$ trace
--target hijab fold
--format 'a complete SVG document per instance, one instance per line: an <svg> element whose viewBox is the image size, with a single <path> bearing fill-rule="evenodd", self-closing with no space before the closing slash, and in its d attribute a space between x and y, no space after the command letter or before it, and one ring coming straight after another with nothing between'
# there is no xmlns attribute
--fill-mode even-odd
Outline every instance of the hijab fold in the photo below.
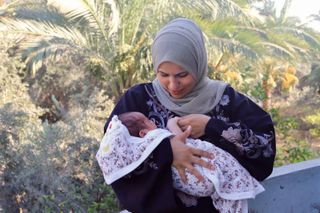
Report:
<svg viewBox="0 0 320 213"><path fill-rule="evenodd" d="M196 84L192 91L184 97L177 99L172 97L163 87L157 78L152 82L156 94L161 104L171 111L181 116L194 113L205 114L212 110L219 102L227 85L227 84L221 81L212 80L207 77L207 55L202 31L193 21L183 18L179 18L170 22L159 31L154 40L152 47L152 55L154 70L157 74L158 67L164 62L170 62L178 65L190 73L191 73L196 81Z"/></svg>

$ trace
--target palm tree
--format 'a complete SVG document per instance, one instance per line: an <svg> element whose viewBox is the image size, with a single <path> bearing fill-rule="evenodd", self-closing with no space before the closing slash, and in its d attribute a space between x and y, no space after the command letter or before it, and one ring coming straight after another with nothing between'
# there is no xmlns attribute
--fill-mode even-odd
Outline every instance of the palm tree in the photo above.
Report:
<svg viewBox="0 0 320 213"><path fill-rule="evenodd" d="M216 61L211 63L214 68L219 70L222 65L224 70L229 70L225 67L235 53L239 53L246 57L246 63L254 67L256 71L255 79L260 78L261 83L260 87L264 90L263 103L263 107L267 110L270 106L270 102L272 91L275 86L276 78L283 78L283 72L290 63L294 65L299 61L304 60L309 61L315 58L320 48L320 41L315 32L300 24L298 19L294 17L287 17L286 13L290 5L291 0L286 0L279 16L277 15L272 1L265 1L264 7L259 11L263 16L263 21L252 19L254 23L246 23L233 19L228 19L218 20L214 23L206 23L209 36L209 52L216 52L217 49L220 55Z"/></svg>
<svg viewBox="0 0 320 213"><path fill-rule="evenodd" d="M129 61L138 54L138 50L142 48L142 44L146 37L140 29L146 1L132 0L134 1L124 1L119 7L115 1L105 1L99 0L95 1L83 0L75 1L77 8L71 8L63 7L62 3L58 1L49 5L47 1L21 1L16 2L12 5L7 5L7 11L13 8L15 15L8 14L0 19L13 33L22 33L28 36L20 42L21 53L26 62L29 66L29 70L34 74L47 60L58 60L62 55L79 56L84 60L90 70L101 79L106 81L117 97L123 91L118 86L122 79L120 66L132 66ZM127 76L129 82L122 82L121 86L127 86L134 78L133 74L128 71ZM109 71L113 69L113 73Z"/></svg>
<svg viewBox="0 0 320 213"><path fill-rule="evenodd" d="M88 69L105 82L110 89L112 95L119 97L123 91L134 83L151 75L150 50L148 46L151 42L154 33L163 23L176 16L182 16L186 12L191 10L201 12L211 19L227 14L235 15L247 19L245 12L232 0L213 0L199 1L187 0L165 1L143 0L76 0L72 1L76 6L66 7L61 0L57 1L35 0L18 0L1 8L0 23L6 26L8 32L26 35L19 43L21 54L27 64L31 74L35 74L48 60L55 61L64 56L70 56L79 58L87 64Z"/></svg>
<svg viewBox="0 0 320 213"><path fill-rule="evenodd" d="M283 55L282 59L287 63L287 60L294 65L300 61L304 60L305 63L309 61L309 62L315 57L315 53L320 50L320 41L315 35L313 31L300 23L299 19L295 17L287 17L287 11L291 4L291 0L286 0L282 8L279 16L276 15L276 12L273 6L269 7L269 11L264 10L265 17L265 21L257 26L264 32L268 39L268 40L262 43L264 45L269 49L271 54L279 52ZM264 101L264 106L267 110L269 108L272 91L272 89L268 83L272 77L271 74L284 69L275 69L276 65L272 66L266 66L271 69L266 69L263 73L263 85L266 93L266 97ZM269 6L272 5L269 0L267 1ZM283 76L278 73L277 76Z"/></svg>

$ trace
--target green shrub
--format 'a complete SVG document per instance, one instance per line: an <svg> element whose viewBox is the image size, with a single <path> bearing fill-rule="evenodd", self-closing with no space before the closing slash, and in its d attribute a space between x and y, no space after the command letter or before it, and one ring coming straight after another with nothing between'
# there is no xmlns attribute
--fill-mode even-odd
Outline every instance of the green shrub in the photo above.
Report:
<svg viewBox="0 0 320 213"><path fill-rule="evenodd" d="M295 118L291 117L282 117L279 113L279 109L270 109L270 113L275 123L276 136L278 140L281 140L281 146L277 145L277 151L275 163L275 166L279 166L298 162L307 160L312 158L317 155L312 149L311 145L308 140L304 139L299 139L293 136L293 130L299 129L299 123Z"/></svg>
<svg viewBox="0 0 320 213"><path fill-rule="evenodd" d="M113 106L113 101L104 95L105 91L92 87L90 91L83 89L75 90L69 93L67 110L62 119L52 124L39 118L45 113L50 112L53 108L40 108L32 95L33 88L27 82L22 80L25 76L21 75L23 67L18 59L8 57L3 50L0 54L0 181L0 197L5 199L1 207L6 212L17 212L21 211L34 212L114 212L119 209L115 196L110 187L105 185L102 174L95 159L95 155L102 137L103 124Z"/></svg>
<svg viewBox="0 0 320 213"><path fill-rule="evenodd" d="M309 130L311 135L315 137L320 137L320 110L318 110L314 113L316 114L309 115L304 118L304 121L308 123L309 124L313 125L313 127Z"/></svg>
<svg viewBox="0 0 320 213"><path fill-rule="evenodd" d="M288 164L295 163L311 159L315 156L315 153L312 151L310 143L306 140L298 140L292 137L287 137L284 145L281 147L277 149L277 153L276 157L275 166L287 165Z"/></svg>

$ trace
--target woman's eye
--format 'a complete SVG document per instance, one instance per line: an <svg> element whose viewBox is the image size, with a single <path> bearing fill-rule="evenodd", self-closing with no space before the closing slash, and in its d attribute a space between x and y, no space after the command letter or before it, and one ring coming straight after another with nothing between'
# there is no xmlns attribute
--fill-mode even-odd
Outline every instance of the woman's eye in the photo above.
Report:
<svg viewBox="0 0 320 213"><path fill-rule="evenodd" d="M190 74L187 72L184 72L177 74L177 78L178 77L182 78L187 76Z"/></svg>
<svg viewBox="0 0 320 213"><path fill-rule="evenodd" d="M167 77L168 75L168 74L161 72L159 72L159 75L162 77Z"/></svg>

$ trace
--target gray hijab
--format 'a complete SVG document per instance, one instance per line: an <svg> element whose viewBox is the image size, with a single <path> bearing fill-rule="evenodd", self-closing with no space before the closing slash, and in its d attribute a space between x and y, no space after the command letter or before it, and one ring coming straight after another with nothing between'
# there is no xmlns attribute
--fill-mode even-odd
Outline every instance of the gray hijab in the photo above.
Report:
<svg viewBox="0 0 320 213"><path fill-rule="evenodd" d="M194 113L203 114L207 113L213 109L219 102L227 84L221 81L211 80L207 77L207 55L205 47L204 38L201 29L191 20L183 18L179 18L170 22L157 33L152 46L152 55L154 70L156 73L160 64L164 62L171 62L180 66L192 74L196 82L196 84L192 91L184 97L178 99L171 97L169 93L164 89L157 78L152 82L157 97L162 105L171 111L181 116Z"/></svg>

